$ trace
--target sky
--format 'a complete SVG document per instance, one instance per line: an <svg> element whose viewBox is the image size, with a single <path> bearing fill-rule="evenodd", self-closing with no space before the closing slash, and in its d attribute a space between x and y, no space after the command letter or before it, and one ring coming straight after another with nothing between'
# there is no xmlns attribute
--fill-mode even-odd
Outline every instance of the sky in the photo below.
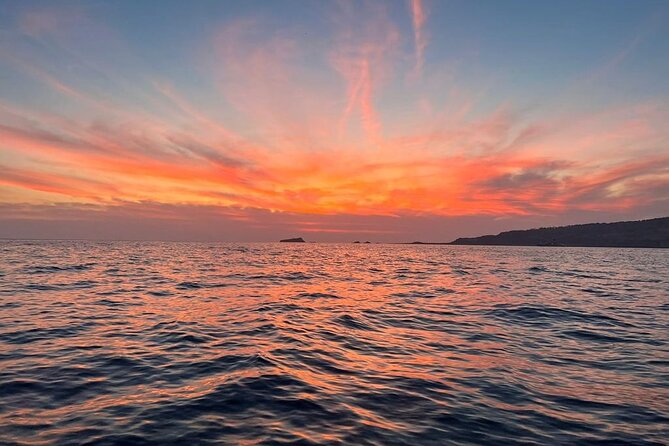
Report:
<svg viewBox="0 0 669 446"><path fill-rule="evenodd" d="M532 227L669 216L669 3L665 0L490 1L478 0L342 1L58 1L0 1L0 238L41 238L260 241L299 236L315 241L438 241Z"/></svg>

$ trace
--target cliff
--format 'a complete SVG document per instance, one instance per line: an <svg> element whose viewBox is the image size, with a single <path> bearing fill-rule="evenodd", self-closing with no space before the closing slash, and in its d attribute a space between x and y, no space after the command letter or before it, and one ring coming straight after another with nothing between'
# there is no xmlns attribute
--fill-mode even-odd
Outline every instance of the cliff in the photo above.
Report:
<svg viewBox="0 0 669 446"><path fill-rule="evenodd" d="M573 225L569 226L507 231L494 235L488 235L470 238L459 238L450 243L456 245L502 245L535 246L614 247L632 247L669 248L669 217L665 217L647 220Z"/></svg>

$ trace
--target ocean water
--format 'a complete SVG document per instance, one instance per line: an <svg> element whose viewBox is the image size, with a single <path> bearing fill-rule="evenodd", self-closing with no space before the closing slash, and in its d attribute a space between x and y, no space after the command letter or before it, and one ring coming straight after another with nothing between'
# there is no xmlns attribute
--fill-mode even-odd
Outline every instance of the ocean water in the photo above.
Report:
<svg viewBox="0 0 669 446"><path fill-rule="evenodd" d="M512 445L612 445L616 444L667 445L669 440L669 250L325 244L259 244L0 241L0 445L207 445Z"/></svg>

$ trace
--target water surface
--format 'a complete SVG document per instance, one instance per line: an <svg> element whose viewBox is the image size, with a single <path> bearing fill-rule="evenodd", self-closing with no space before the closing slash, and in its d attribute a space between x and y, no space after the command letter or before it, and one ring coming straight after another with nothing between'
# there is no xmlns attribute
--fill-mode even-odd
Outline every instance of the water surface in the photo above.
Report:
<svg viewBox="0 0 669 446"><path fill-rule="evenodd" d="M129 444L348 445L667 444L669 433L669 250L387 245L154 243L118 242L0 242L0 445Z"/></svg>

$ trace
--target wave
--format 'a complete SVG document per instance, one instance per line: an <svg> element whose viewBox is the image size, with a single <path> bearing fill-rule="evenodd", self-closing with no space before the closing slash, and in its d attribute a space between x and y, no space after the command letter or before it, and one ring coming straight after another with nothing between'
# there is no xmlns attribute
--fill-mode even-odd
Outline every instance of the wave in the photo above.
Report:
<svg viewBox="0 0 669 446"><path fill-rule="evenodd" d="M132 445L223 444L291 445L606 444L661 445L669 424L665 401L669 312L667 301L669 257L661 251L578 249L525 248L380 245L369 246L312 244L300 253L278 244L148 243L43 242L36 244L14 242L2 245L0 285L0 435L2 444Z"/></svg>

